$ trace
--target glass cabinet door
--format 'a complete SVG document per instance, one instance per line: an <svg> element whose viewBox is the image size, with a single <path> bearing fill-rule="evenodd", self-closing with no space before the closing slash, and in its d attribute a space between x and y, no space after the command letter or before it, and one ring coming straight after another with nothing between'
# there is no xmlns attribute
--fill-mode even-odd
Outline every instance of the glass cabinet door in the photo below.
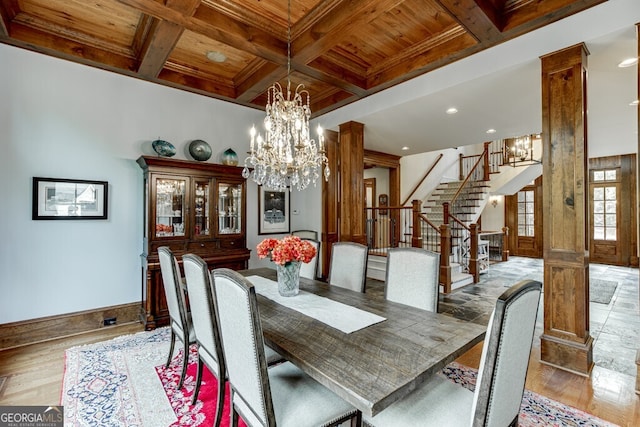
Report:
<svg viewBox="0 0 640 427"><path fill-rule="evenodd" d="M209 204L210 196L210 181L207 179L195 180L194 201L194 215L193 236L197 237L200 236L208 236L210 233L210 208Z"/></svg>
<svg viewBox="0 0 640 427"><path fill-rule="evenodd" d="M218 234L235 234L242 233L242 223L241 219L242 211L242 184L228 183L219 182L218 185Z"/></svg>
<svg viewBox="0 0 640 427"><path fill-rule="evenodd" d="M155 237L185 236L185 199L186 179L162 178L158 177L155 182L156 190L156 210Z"/></svg>

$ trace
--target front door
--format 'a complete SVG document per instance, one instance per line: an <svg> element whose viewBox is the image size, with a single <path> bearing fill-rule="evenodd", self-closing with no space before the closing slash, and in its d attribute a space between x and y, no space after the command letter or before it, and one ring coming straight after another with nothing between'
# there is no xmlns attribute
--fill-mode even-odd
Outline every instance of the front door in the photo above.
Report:
<svg viewBox="0 0 640 427"><path fill-rule="evenodd" d="M525 187L514 195L506 198L506 220L509 231L509 250L512 255L538 258L542 257L542 218L541 209L542 205L541 201L542 195L542 178L540 177L533 183Z"/></svg>
<svg viewBox="0 0 640 427"><path fill-rule="evenodd" d="M618 265L621 261L620 256L621 251L620 244L619 216L620 184L620 168L606 168L604 169L591 169L590 174L590 222L591 226L590 239L590 262Z"/></svg>

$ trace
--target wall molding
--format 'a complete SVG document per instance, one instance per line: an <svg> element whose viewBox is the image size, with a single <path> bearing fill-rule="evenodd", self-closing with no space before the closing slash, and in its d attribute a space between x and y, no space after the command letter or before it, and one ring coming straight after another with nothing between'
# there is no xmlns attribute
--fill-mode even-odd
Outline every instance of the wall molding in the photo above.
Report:
<svg viewBox="0 0 640 427"><path fill-rule="evenodd" d="M84 311L45 317L4 324L0 324L0 350L8 349L88 332L110 326L104 326L104 319L115 318L118 325L135 322L140 322L140 302L100 308Z"/></svg>

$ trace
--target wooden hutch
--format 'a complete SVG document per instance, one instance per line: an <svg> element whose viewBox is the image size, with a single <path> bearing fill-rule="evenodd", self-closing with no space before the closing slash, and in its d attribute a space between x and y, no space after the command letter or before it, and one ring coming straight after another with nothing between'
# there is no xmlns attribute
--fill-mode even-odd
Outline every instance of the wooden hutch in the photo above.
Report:
<svg viewBox="0 0 640 427"><path fill-rule="evenodd" d="M247 268L250 252L246 245L246 183L240 167L173 159L162 157L141 156L137 162L144 172L144 240L142 258L142 297L141 316L146 330L169 324L169 315L166 303L157 251L160 246L168 246L174 253L182 267L181 256L187 253L197 254L206 261L210 269L224 267L238 270Z"/></svg>

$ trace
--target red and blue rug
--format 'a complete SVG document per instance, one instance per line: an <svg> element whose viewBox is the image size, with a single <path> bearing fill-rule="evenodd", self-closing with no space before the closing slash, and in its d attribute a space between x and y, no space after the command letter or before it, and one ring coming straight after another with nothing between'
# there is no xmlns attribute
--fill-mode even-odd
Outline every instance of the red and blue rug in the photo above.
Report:
<svg viewBox="0 0 640 427"><path fill-rule="evenodd" d="M66 351L65 371L61 401L64 406L65 426L153 427L180 426L210 426L214 421L218 382L212 374L205 370L197 404L191 405L191 399L194 392L197 356L195 346L191 348L187 373L183 389L177 389L182 361L182 352L177 352L168 368L164 367L168 353L170 333L167 327L125 336L104 342L71 348ZM525 390L518 423L522 427L552 426L610 427L614 425L581 411L532 392ZM477 370L453 362L442 371L442 375L470 390L474 390ZM222 420L222 426L229 427L228 393Z"/></svg>

